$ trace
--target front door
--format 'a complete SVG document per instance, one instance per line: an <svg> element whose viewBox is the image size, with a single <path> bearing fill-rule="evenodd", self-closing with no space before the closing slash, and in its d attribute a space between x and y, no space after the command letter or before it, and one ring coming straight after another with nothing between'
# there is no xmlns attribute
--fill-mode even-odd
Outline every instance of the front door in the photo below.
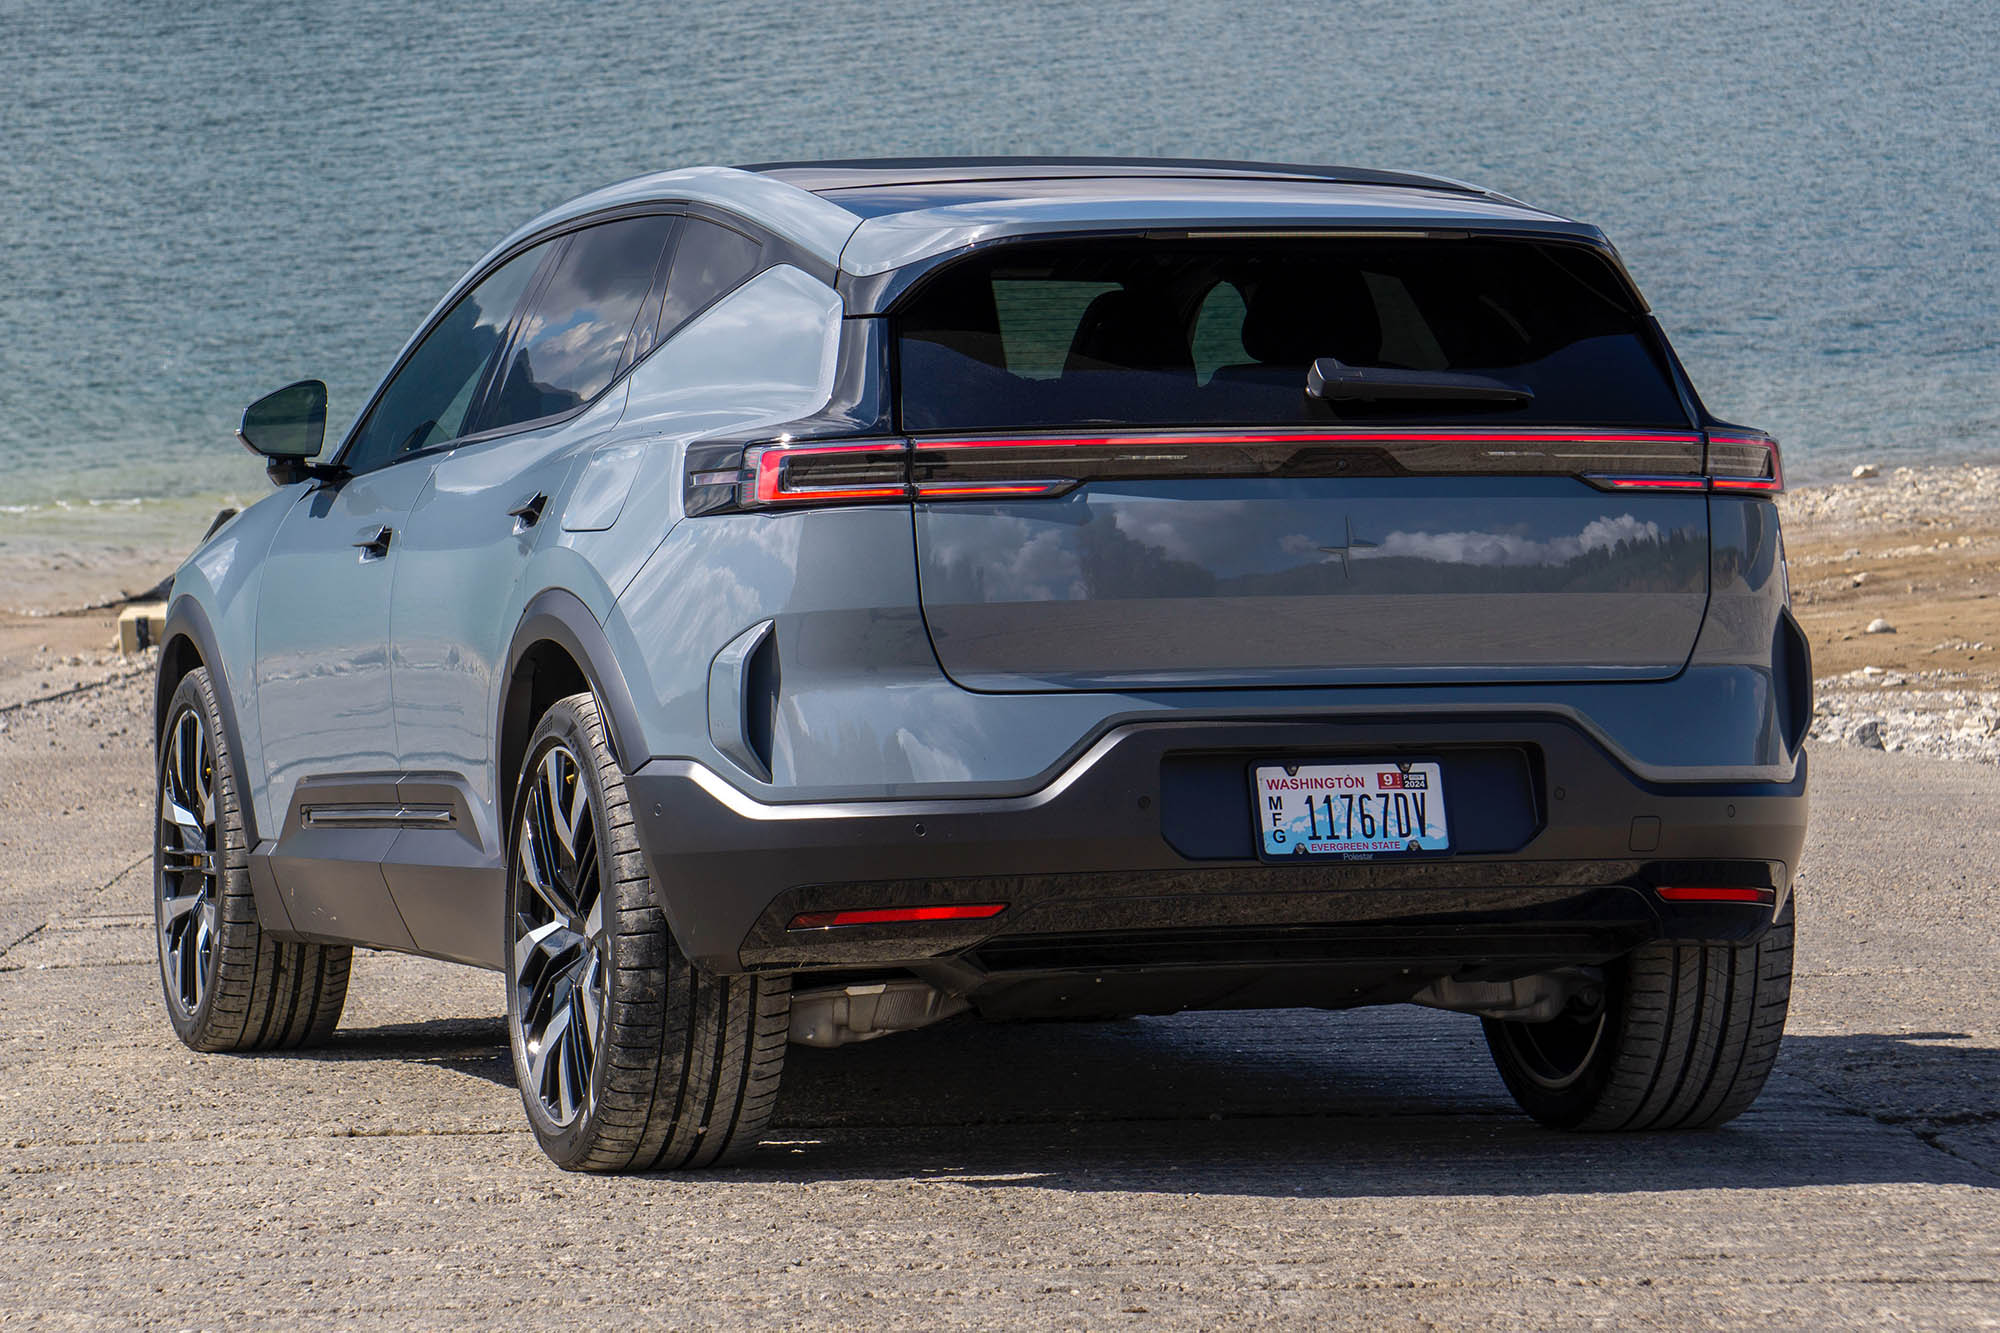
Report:
<svg viewBox="0 0 2000 1333"><path fill-rule="evenodd" d="M390 894L380 865L409 816L401 784L391 665L391 609L395 573L408 537L408 521L445 448L472 428L475 408L524 297L550 250L546 243L503 261L431 324L387 381L335 460L345 474L306 491L276 533L259 593L256 673L267 804L264 827L278 839L269 864L296 928L312 937L408 949L417 947Z"/></svg>
<svg viewBox="0 0 2000 1333"><path fill-rule="evenodd" d="M432 459L417 458L306 492L282 522L264 567L258 605L256 683L269 810L262 827L280 839L273 867L297 928L318 936L412 947L388 896L378 867L370 863L387 845L381 830L359 815L394 808L397 759L388 650L393 569L408 515L431 472Z"/></svg>

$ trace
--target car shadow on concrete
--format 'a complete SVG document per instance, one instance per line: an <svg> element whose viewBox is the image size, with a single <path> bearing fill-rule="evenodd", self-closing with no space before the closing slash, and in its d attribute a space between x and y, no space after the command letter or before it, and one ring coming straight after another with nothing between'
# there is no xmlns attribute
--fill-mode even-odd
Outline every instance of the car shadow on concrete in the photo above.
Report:
<svg viewBox="0 0 2000 1333"><path fill-rule="evenodd" d="M1394 1007L1344 1012L1203 1013L1098 1023L986 1023L967 1019L832 1050L792 1046L776 1117L758 1153L729 1177L778 1181L896 1179L948 1184L1284 1197L1642 1192L1892 1183L1949 1183L2000 1189L2000 1175L1935 1146L1932 1127L1993 1118L1990 1089L2000 1086L2000 1049L1967 1045L1963 1033L1793 1035L1762 1100L1731 1126L1705 1134L1575 1135L1546 1130L1519 1113L1494 1071L1475 1018ZM513 1087L503 1020L448 1019L341 1031L314 1059L418 1062Z"/></svg>
<svg viewBox="0 0 2000 1333"><path fill-rule="evenodd" d="M501 1017L442 1019L359 1028L340 1027L326 1047L281 1054L335 1064L359 1061L393 1061L428 1065L482 1079L512 1090L515 1086L505 1020Z"/></svg>
<svg viewBox="0 0 2000 1333"><path fill-rule="evenodd" d="M1299 1196L1599 1193L1870 1183L1953 1183L2000 1188L2000 1175L1942 1150L1927 1135L1927 1126L1991 1112L1990 1089L2000 1085L2000 1050L1964 1045L1957 1034L1794 1036L1759 1104L1727 1128L1700 1134L1576 1135L1547 1130L1520 1114L1493 1069L1477 1020L1410 1008L1333 1013L1193 1014L1106 1024L951 1025L834 1051L793 1048L774 1128L753 1167L785 1179L895 1175L1048 1188Z"/></svg>

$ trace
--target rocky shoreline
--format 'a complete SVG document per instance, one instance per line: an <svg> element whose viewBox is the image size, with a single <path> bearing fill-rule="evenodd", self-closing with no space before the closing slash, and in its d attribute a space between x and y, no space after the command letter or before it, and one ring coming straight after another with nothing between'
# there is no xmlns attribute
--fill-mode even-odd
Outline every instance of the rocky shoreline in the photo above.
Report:
<svg viewBox="0 0 2000 1333"><path fill-rule="evenodd" d="M1850 481L1798 488L1781 499L1795 610L1812 644L1816 669L1816 715L1810 736L1818 742L2000 764L2000 466L1967 465L1895 469Z"/></svg>

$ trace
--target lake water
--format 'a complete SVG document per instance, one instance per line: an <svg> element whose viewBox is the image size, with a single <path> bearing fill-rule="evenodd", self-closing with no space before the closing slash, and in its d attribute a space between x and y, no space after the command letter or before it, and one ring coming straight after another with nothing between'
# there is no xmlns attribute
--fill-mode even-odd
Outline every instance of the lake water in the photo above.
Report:
<svg viewBox="0 0 2000 1333"><path fill-rule="evenodd" d="M2000 10L1983 3L1756 4L1479 2L1398 6L1163 4L738 4L694 13L658 3L425 5L358 0L201 6L0 3L0 606L61 604L100 570L187 549L225 498L254 499L267 483L229 434L245 401L300 376L328 380L336 426L348 420L407 334L450 282L497 238L544 207L609 181L672 165L836 156L1022 152L1254 157L1420 169L1472 179L1607 228L1716 411L1779 434L1794 478L1830 478L1857 461L1918 462L2000 454Z"/></svg>

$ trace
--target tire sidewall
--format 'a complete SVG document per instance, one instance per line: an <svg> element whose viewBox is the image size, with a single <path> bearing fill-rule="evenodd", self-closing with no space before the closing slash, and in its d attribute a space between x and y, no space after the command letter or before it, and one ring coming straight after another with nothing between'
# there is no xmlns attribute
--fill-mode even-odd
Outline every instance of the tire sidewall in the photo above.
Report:
<svg viewBox="0 0 2000 1333"><path fill-rule="evenodd" d="M240 872L243 834L236 817L230 749L210 693L206 669L197 667L182 678L170 700L156 741L155 784L152 810L153 870L151 889L154 911L157 972L168 1017L177 1035L187 1045L198 1048L204 1045L212 1009L219 991L228 919L223 905L231 877ZM220 861L215 890L216 933L201 1003L192 1013L183 1009L168 974L163 932L164 896L162 891L165 866L160 824L164 805L168 739L183 713L196 711L208 736L215 771L216 849Z"/></svg>
<svg viewBox="0 0 2000 1333"><path fill-rule="evenodd" d="M517 780L506 835L507 873L501 936L508 1033L516 1083L531 1125L546 1154L560 1166L573 1166L587 1155L595 1140L605 1068L617 1003L617 955L611 850L606 841L608 828L606 795L600 773L601 745L594 743L584 722L567 700L553 704L532 733ZM566 1126L556 1124L547 1114L531 1082L513 960L515 923L522 889L519 867L520 831L534 775L546 754L560 744L575 756L587 793L598 857L599 891L606 919L607 949L605 1017L606 1032L597 1045L590 1076L590 1095L585 1108Z"/></svg>

